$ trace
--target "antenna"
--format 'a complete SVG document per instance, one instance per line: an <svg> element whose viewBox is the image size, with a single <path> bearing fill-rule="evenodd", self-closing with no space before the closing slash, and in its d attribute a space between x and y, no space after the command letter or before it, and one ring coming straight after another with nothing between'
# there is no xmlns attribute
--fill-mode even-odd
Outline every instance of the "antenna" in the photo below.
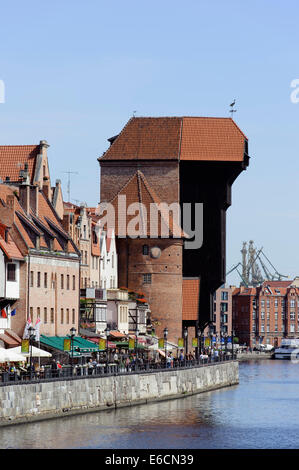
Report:
<svg viewBox="0 0 299 470"><path fill-rule="evenodd" d="M233 118L233 113L237 111L238 110L234 109L233 108L236 102L236 99L234 99L234 100L230 105L231 108L229 112L231 113L231 118Z"/></svg>
<svg viewBox="0 0 299 470"><path fill-rule="evenodd" d="M78 172L71 171L67 171L63 173L69 174L68 175L68 184L67 188L68 196L68 202L70 202L70 175L73 174L78 174Z"/></svg>

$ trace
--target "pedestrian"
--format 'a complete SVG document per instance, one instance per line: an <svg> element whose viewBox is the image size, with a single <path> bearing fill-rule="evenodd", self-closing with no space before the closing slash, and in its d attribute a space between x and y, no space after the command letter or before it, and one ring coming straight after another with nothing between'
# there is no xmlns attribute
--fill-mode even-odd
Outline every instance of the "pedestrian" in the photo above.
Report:
<svg viewBox="0 0 299 470"><path fill-rule="evenodd" d="M88 366L88 375L92 375L93 373L94 368L92 359L89 359Z"/></svg>

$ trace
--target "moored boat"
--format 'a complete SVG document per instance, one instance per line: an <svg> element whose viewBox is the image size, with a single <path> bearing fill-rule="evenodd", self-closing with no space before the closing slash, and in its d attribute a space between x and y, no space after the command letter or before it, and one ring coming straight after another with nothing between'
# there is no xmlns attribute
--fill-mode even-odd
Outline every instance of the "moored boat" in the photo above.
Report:
<svg viewBox="0 0 299 470"><path fill-rule="evenodd" d="M299 359L299 338L295 338L297 339L282 339L281 344L279 348L275 348L274 354L274 358L277 359Z"/></svg>

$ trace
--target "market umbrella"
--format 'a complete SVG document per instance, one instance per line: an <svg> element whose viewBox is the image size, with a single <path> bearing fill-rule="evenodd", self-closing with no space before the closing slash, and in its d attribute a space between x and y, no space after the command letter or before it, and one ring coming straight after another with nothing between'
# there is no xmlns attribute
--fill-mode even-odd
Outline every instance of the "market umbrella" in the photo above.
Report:
<svg viewBox="0 0 299 470"><path fill-rule="evenodd" d="M22 362L26 361L26 357L23 355L14 351L11 350L13 349L8 349L0 348L0 363L9 362Z"/></svg>
<svg viewBox="0 0 299 470"><path fill-rule="evenodd" d="M41 349L34 346L30 346L30 348L32 348L31 356L34 357L52 357L52 354L46 351ZM17 346L19 347L12 348L9 350L19 354L21 354L26 357L30 357L30 349L28 353L21 353L21 346Z"/></svg>

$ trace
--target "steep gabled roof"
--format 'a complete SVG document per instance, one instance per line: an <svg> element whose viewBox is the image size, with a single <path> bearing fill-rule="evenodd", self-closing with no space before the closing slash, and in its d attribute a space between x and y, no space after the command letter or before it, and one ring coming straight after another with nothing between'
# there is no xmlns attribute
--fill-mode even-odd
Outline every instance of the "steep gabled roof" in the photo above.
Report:
<svg viewBox="0 0 299 470"><path fill-rule="evenodd" d="M0 146L0 178L4 181L8 175L11 181L19 181L19 174L20 170L24 168L25 163L29 164L28 165L28 169L30 177L30 182L32 185L34 176L36 163L36 158L40 151L40 145L10 145L6 146Z"/></svg>
<svg viewBox="0 0 299 470"><path fill-rule="evenodd" d="M98 161L115 160L166 160L207 161L244 161L245 143L247 138L231 118L203 117L135 117L130 119L118 136L111 140L111 145Z"/></svg>
<svg viewBox="0 0 299 470"><path fill-rule="evenodd" d="M9 260L24 260L24 258L10 234L8 230L5 238L5 232L8 227L7 227L3 224L0 223L0 247L3 251Z"/></svg>
<svg viewBox="0 0 299 470"><path fill-rule="evenodd" d="M176 222L172 213L168 213L167 208L159 205L163 203L152 188L151 188L142 172L138 170L118 193L110 202L114 209L115 213L115 236L125 235L132 236L132 233L127 233L130 226L141 234L145 236L159 237L168 234L177 238L184 237L188 237ZM132 215L128 213L128 207L134 204L137 212ZM151 220L157 220L156 233L153 233L153 225L151 225ZM140 223L137 223L138 214ZM136 220L136 229L133 221ZM123 200L124 206L120 206ZM122 233L125 229L126 233ZM105 231L108 228L104 227Z"/></svg>

